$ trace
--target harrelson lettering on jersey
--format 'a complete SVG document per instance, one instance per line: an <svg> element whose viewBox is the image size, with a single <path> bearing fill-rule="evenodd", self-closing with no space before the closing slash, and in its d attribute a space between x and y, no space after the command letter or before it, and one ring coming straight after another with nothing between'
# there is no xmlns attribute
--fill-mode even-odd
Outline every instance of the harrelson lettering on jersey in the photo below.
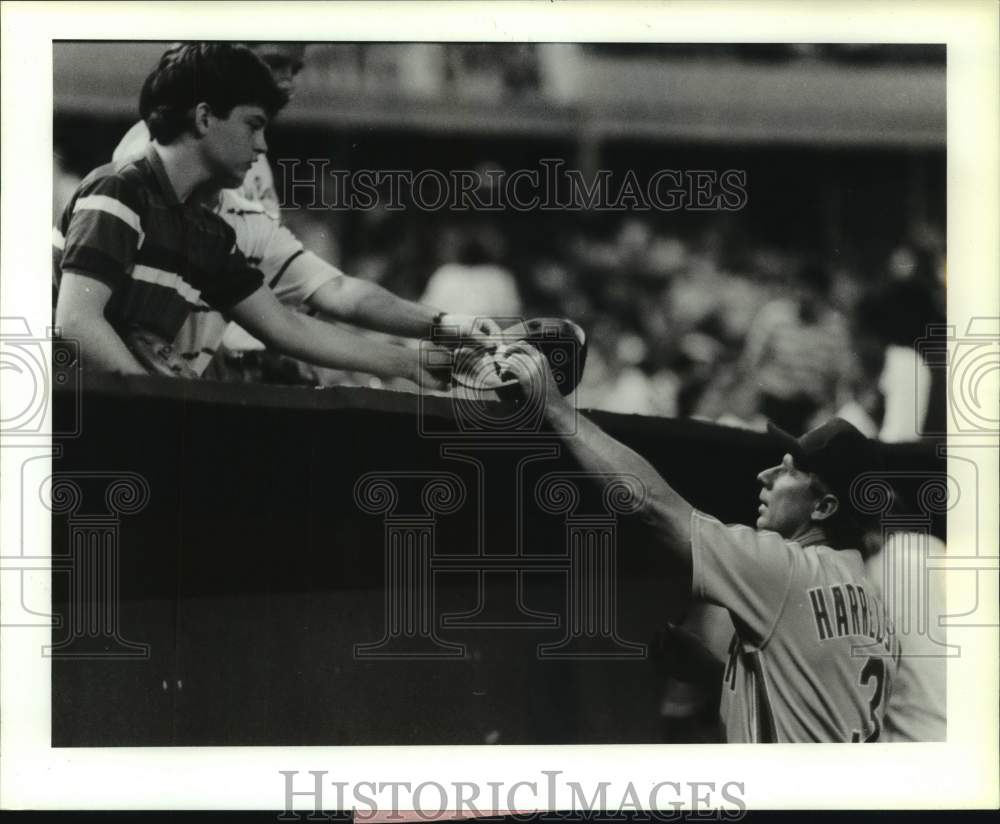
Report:
<svg viewBox="0 0 1000 824"><path fill-rule="evenodd" d="M887 617L877 596L869 595L861 581L844 581L805 588L806 598L790 598L782 610L784 630L776 631L758 647L759 639L739 615L731 612L736 630L729 648L729 658L723 677L724 687L721 709L729 741L770 742L809 741L875 742L882 739L883 719L901 657L901 647L891 619ZM836 559L832 550L821 549Z"/></svg>
<svg viewBox="0 0 1000 824"><path fill-rule="evenodd" d="M729 743L880 741L886 702L891 695L900 657L900 647L874 585L865 576L862 555L857 549L835 550L823 544L824 534L816 529L791 542L774 532L740 525L728 526L695 510L692 515L692 593L729 610L735 630L719 708Z"/></svg>
<svg viewBox="0 0 1000 824"><path fill-rule="evenodd" d="M807 589L812 610L817 638L821 643L836 638L848 637L868 637L873 643L851 647L854 653L865 652L872 655L872 646L881 646L885 653L898 662L901 654L901 648L891 620L886 616L876 600L870 599L863 586L857 583L841 583Z"/></svg>

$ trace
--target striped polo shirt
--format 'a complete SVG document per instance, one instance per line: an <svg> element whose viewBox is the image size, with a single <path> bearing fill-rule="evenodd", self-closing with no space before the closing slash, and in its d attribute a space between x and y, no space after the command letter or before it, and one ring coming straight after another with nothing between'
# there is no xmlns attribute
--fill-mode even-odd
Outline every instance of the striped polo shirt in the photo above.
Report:
<svg viewBox="0 0 1000 824"><path fill-rule="evenodd" d="M250 265L235 244L234 230L194 198L180 202L152 143L140 158L98 167L83 180L64 211L52 241L61 249L57 279L64 270L94 278L110 286L112 294L104 313L110 323L121 332L136 326L172 341L190 314L204 304L224 312L257 290L264 283L261 273Z"/></svg>
<svg viewBox="0 0 1000 824"><path fill-rule="evenodd" d="M281 303L298 308L334 275L328 265L290 267L293 262L306 253L300 240L283 225L272 173L265 154L260 154L240 187L221 190L215 198L206 200L206 205L234 229L237 246L252 266L260 270L267 284ZM203 301L187 320L173 342L175 350L198 374L202 374L211 362L229 329L242 331L245 341L253 338ZM141 157L152 140L148 128L141 119L122 137L111 158L116 162Z"/></svg>

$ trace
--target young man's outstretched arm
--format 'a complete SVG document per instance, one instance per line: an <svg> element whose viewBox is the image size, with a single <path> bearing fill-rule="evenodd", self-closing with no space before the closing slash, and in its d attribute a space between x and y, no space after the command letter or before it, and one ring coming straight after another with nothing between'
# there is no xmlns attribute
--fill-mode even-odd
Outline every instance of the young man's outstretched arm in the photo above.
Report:
<svg viewBox="0 0 1000 824"><path fill-rule="evenodd" d="M368 372L385 378L405 377L426 388L443 389L449 384L445 375L436 375L421 362L422 351L380 342L322 322L282 306L268 288L262 287L230 309L230 317L269 346L284 353L316 365L347 370Z"/></svg>

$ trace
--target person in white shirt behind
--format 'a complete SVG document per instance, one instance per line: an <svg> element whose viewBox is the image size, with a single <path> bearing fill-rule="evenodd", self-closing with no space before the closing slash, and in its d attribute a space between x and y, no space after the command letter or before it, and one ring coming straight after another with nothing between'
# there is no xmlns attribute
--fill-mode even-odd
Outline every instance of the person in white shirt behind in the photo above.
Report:
<svg viewBox="0 0 1000 824"><path fill-rule="evenodd" d="M516 279L508 269L499 263L501 239L495 232L486 230L461 232L456 239L455 260L442 264L431 276L420 299L425 304L447 306L461 315L476 317L484 315L505 318L521 318L523 311L522 299Z"/></svg>

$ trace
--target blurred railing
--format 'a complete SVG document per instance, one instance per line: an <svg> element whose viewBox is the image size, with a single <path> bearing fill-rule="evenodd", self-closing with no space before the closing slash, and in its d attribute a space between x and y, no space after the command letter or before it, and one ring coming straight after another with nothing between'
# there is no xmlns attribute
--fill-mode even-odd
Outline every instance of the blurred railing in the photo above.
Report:
<svg viewBox="0 0 1000 824"><path fill-rule="evenodd" d="M915 58L909 62L836 58L817 46L759 60L740 59L732 50L687 54L679 47L652 54L648 47L637 47L635 56L623 56L621 51L566 44L372 44L342 43L313 45L297 99L282 116L284 122L340 127L404 128L441 133L554 134L597 140L606 137L672 138L722 142L935 147L945 144L945 67L934 47L891 53ZM54 49L55 112L120 117L135 112L138 90L165 43L57 43Z"/></svg>

